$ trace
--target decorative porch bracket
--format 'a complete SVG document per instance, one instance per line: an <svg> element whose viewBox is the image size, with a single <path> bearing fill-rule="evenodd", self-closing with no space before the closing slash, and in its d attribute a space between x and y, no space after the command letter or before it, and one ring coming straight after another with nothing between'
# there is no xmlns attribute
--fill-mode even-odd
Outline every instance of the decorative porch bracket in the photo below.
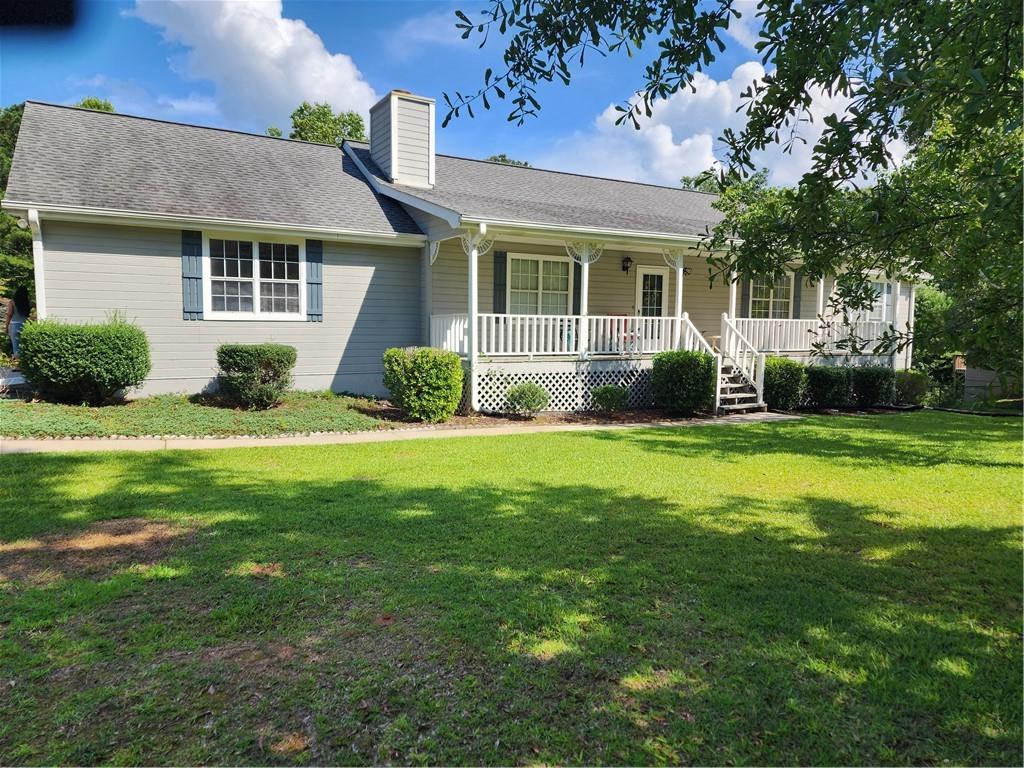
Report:
<svg viewBox="0 0 1024 768"><path fill-rule="evenodd" d="M432 267L436 260L439 253L439 249L441 241L439 240L434 240L429 242L429 262Z"/></svg>
<svg viewBox="0 0 1024 768"><path fill-rule="evenodd" d="M467 256L471 256L475 252L477 256L486 254L491 248L493 244L493 239L482 232L480 233L464 233L460 235L460 239L463 249Z"/></svg>
<svg viewBox="0 0 1024 768"><path fill-rule="evenodd" d="M570 258L581 266L580 275L581 279L580 292L580 313L581 317L578 331L579 345L579 356L582 360L587 357L589 349L589 322L587 318L588 314L589 284L589 265L597 261L603 252L604 244L596 241L565 241L565 249Z"/></svg>
<svg viewBox="0 0 1024 768"><path fill-rule="evenodd" d="M674 348L678 349L682 340L683 294L683 284L686 271L685 264L685 250L681 248L664 248L661 252L666 265L675 270L675 318L673 339L674 343Z"/></svg>

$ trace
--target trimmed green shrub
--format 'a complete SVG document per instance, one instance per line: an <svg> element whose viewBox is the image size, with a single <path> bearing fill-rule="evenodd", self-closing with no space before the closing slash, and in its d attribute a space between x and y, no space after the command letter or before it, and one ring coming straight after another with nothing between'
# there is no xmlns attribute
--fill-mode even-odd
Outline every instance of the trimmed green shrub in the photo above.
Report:
<svg viewBox="0 0 1024 768"><path fill-rule="evenodd" d="M858 408L864 409L872 406L892 403L894 398L895 371L889 366L863 366L851 368L851 383L854 401Z"/></svg>
<svg viewBox="0 0 1024 768"><path fill-rule="evenodd" d="M222 394L240 407L256 410L267 409L279 403L292 385L291 371L295 364L297 355L294 347L271 343L255 344L223 344L217 348L217 359L219 367L219 387Z"/></svg>
<svg viewBox="0 0 1024 768"><path fill-rule="evenodd" d="M510 413L520 416L532 417L546 408L550 400L548 392L542 387L536 383L527 381L510 387L506 393L506 409Z"/></svg>
<svg viewBox="0 0 1024 768"><path fill-rule="evenodd" d="M52 320L25 323L19 340L21 369L28 381L44 395L63 402L99 405L110 403L122 395L123 391L141 385L152 367L147 337L141 329L114 314L107 322L92 324L75 324Z"/></svg>
<svg viewBox="0 0 1024 768"><path fill-rule="evenodd" d="M842 408L849 405L851 397L851 381L849 369L844 367L826 366L807 366L806 371L806 385L805 392L808 405L815 408Z"/></svg>
<svg viewBox="0 0 1024 768"><path fill-rule="evenodd" d="M895 404L902 405L921 405L932 384L931 379L926 372L916 370L901 370L895 372Z"/></svg>
<svg viewBox="0 0 1024 768"><path fill-rule="evenodd" d="M700 411L709 411L713 408L716 370L714 357L710 353L695 351L669 351L657 354L653 359L652 386L656 405L672 412L690 415Z"/></svg>
<svg viewBox="0 0 1024 768"><path fill-rule="evenodd" d="M603 412L615 412L625 410L628 405L629 392L626 387L615 385L602 385L594 388L591 392L591 396L594 409Z"/></svg>
<svg viewBox="0 0 1024 768"><path fill-rule="evenodd" d="M764 398L769 409L787 411L797 408L802 402L806 379L805 366L797 361L780 357L768 357L765 362L764 381Z"/></svg>
<svg viewBox="0 0 1024 768"><path fill-rule="evenodd" d="M384 383L390 392L394 402L405 410L411 418L428 422L445 422L456 412L462 396L464 374L461 360L457 353L428 347L411 347L407 348L393 348L386 350L383 357L384 369Z"/></svg>

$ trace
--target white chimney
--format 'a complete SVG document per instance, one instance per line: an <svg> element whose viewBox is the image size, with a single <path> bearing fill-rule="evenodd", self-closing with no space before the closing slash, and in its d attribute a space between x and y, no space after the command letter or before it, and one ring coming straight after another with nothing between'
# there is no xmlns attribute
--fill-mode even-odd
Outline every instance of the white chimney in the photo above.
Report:
<svg viewBox="0 0 1024 768"><path fill-rule="evenodd" d="M434 186L435 164L435 103L433 99L418 96L403 90L392 90L370 109L370 153L375 163L393 183L415 187L428 188Z"/></svg>

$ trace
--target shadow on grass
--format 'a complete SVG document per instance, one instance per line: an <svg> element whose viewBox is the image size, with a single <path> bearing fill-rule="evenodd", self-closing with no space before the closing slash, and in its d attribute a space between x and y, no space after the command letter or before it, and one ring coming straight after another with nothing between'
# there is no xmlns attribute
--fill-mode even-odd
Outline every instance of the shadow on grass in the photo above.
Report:
<svg viewBox="0 0 1024 768"><path fill-rule="evenodd" d="M230 468L186 454L125 455L106 488L84 494L68 483L74 473L104 466L97 456L32 456L6 460L31 519L3 521L4 540L87 526L94 521L127 515L190 523L197 534L156 571L128 570L102 583L72 580L41 588L0 591L2 652L19 679L0 709L0 762L134 762L729 763L1011 763L1021 762L1020 529L1011 527L909 527L881 508L809 493L772 502L737 492L698 509L647 492L624 493L593 485L530 484L524 487L396 485L369 478L289 480L282 452L282 478L270 484L245 479L243 461ZM769 434L708 429L700 439L721 452L768 450ZM678 452L692 437L680 430L674 442L653 432L592 436ZM840 432L829 441L787 442L786 451L823 450L831 457L853 457L858 447ZM940 461L927 429L917 454L893 446L884 458L924 466ZM299 746L291 754L273 749L277 738Z"/></svg>

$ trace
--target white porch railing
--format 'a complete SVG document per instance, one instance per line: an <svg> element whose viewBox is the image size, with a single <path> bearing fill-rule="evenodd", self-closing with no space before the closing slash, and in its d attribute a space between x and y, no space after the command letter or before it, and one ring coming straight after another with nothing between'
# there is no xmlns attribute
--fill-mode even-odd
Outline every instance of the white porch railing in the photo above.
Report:
<svg viewBox="0 0 1024 768"><path fill-rule="evenodd" d="M446 314L444 315L431 315L430 320L430 346L464 355L468 355L468 314Z"/></svg>
<svg viewBox="0 0 1024 768"><path fill-rule="evenodd" d="M738 328L729 318L728 313L723 313L721 317L721 337L720 342L723 361L730 363L739 370L741 374L756 391L758 404L764 404L763 391L765 356Z"/></svg>
<svg viewBox="0 0 1024 768"><path fill-rule="evenodd" d="M574 355L579 353L579 340L580 316L487 314L482 312L478 317L479 353L486 356Z"/></svg>
<svg viewBox="0 0 1024 768"><path fill-rule="evenodd" d="M652 354L677 348L705 351L714 354L713 350L685 313L683 317L518 315L482 313L478 317L478 354L490 357L519 356L579 356L581 323L586 322L587 341L584 353L589 356L628 356ZM430 322L430 345L464 355L468 353L468 316L464 314L432 315Z"/></svg>
<svg viewBox="0 0 1024 768"><path fill-rule="evenodd" d="M823 326L818 318L808 319L783 319L735 318L732 322L739 333L761 352L770 352L776 354L797 352L808 353L812 351L815 343L824 343L826 349L853 335L869 341L868 352L873 352L873 344L890 326L886 321L858 321L845 325L837 323Z"/></svg>

